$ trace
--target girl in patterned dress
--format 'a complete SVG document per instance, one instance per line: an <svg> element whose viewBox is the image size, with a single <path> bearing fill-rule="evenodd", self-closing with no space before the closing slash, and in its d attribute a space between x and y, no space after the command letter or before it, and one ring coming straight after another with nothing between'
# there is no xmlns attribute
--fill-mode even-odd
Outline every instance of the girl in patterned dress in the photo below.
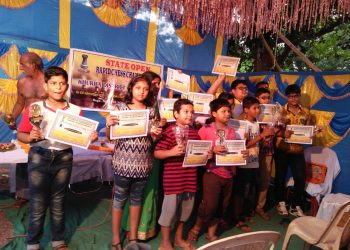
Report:
<svg viewBox="0 0 350 250"><path fill-rule="evenodd" d="M122 243L120 237L120 232L123 208L127 200L130 199L129 216L130 214L130 232L128 238L129 242L136 242L137 236L137 230L140 218L142 198L144 189L147 182L147 178L151 171L153 160L153 154L152 149L153 139L160 135L162 131L161 127L155 130L151 130L147 136L143 136L131 138L124 138L116 140L113 156L114 179L115 191L112 212L112 231L113 235L112 242L112 249L122 249ZM154 99L150 91L151 83L145 76L137 76L131 80L128 86L126 95L123 102L117 102L114 107L115 110L136 110L149 109L149 119L152 120L155 116L155 111L153 107L153 103ZM110 132L110 126L115 125L118 121L118 117L109 114L106 118L106 133L109 138Z"/></svg>

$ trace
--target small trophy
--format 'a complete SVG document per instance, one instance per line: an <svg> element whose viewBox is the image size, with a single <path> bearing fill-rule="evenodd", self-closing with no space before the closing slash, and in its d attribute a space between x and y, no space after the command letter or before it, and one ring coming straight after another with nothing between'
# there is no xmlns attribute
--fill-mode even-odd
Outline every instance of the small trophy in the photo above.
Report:
<svg viewBox="0 0 350 250"><path fill-rule="evenodd" d="M218 144L221 145L225 145L225 137L226 135L225 130L221 129L219 129L217 130Z"/></svg>
<svg viewBox="0 0 350 250"><path fill-rule="evenodd" d="M40 106L38 104L34 104L30 106L29 115L29 120L32 125L38 128L40 128L40 126L43 120L43 115L42 115Z"/></svg>
<svg viewBox="0 0 350 250"><path fill-rule="evenodd" d="M83 54L82 57L82 62L79 69L77 70L84 73L88 73L90 72L88 68L89 67L87 62L88 56L89 55Z"/></svg>
<svg viewBox="0 0 350 250"><path fill-rule="evenodd" d="M185 147L187 143L188 135L188 126L180 127L181 126L176 126L174 127L175 137L177 145L181 145Z"/></svg>

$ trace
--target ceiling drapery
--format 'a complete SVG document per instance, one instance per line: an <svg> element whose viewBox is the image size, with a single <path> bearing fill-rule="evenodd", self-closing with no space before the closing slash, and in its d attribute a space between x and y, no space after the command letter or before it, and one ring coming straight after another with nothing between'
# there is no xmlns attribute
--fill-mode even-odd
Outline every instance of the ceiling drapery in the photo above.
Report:
<svg viewBox="0 0 350 250"><path fill-rule="evenodd" d="M190 17L195 21L202 32L225 36L227 38L241 38L254 37L262 33L284 29L290 31L293 29L309 28L317 22L322 22L327 20L333 12L344 17L349 15L350 9L350 0L123 0L123 6L137 10L147 4L158 6L162 11L166 13L177 21L184 24L187 20L182 17Z"/></svg>

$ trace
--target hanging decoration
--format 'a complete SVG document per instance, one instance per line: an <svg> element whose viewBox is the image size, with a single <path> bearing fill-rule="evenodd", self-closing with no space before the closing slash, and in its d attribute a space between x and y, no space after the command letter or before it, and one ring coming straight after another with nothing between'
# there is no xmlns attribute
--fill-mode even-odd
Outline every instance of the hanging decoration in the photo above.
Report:
<svg viewBox="0 0 350 250"><path fill-rule="evenodd" d="M20 9L24 8L33 3L34 3L35 0L0 0L0 6L6 7L7 8L16 9Z"/></svg>
<svg viewBox="0 0 350 250"><path fill-rule="evenodd" d="M269 0L271 1L263 0L153 0L159 8L169 16L174 17L175 21L187 26L184 17L188 16L196 22L201 29L201 33L210 33L216 35L222 35L228 38L253 38L263 33L270 32L276 33L277 31L286 30L289 32L292 30L308 29L317 22L324 22L335 12L341 17L349 16L350 10L350 5L348 0L341 1L337 0ZM137 10L147 5L147 0L122 0L124 5L133 9Z"/></svg>
<svg viewBox="0 0 350 250"><path fill-rule="evenodd" d="M113 27L123 27L127 25L131 22L132 18L127 15L124 11L122 7L122 0L105 0L105 1L101 3L99 7L95 7L95 3L91 3L92 5L93 10L96 16L103 22Z"/></svg>
<svg viewBox="0 0 350 250"><path fill-rule="evenodd" d="M180 28L176 30L176 33L179 38L186 44L188 45L195 46L203 42L204 39L201 37L198 31L198 22L191 18L187 18L187 22Z"/></svg>

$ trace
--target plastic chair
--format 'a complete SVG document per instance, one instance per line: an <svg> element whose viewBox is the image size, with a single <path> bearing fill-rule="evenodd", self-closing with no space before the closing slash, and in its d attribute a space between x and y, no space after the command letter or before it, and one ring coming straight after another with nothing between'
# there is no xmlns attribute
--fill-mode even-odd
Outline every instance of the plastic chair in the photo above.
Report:
<svg viewBox="0 0 350 250"><path fill-rule="evenodd" d="M241 234L221 239L207 244L197 249L198 250L249 250L264 250L268 249L273 250L280 238L280 233L273 231L257 231L259 232L254 232Z"/></svg>
<svg viewBox="0 0 350 250"><path fill-rule="evenodd" d="M286 250L288 246L290 239L292 235L297 235L305 241L304 249L309 249L310 245L314 245L322 249L339 249L347 245L350 241L350 201L340 207L333 219L328 223L324 220L310 216L301 217L294 220L289 224L285 238L283 244L282 250Z"/></svg>

